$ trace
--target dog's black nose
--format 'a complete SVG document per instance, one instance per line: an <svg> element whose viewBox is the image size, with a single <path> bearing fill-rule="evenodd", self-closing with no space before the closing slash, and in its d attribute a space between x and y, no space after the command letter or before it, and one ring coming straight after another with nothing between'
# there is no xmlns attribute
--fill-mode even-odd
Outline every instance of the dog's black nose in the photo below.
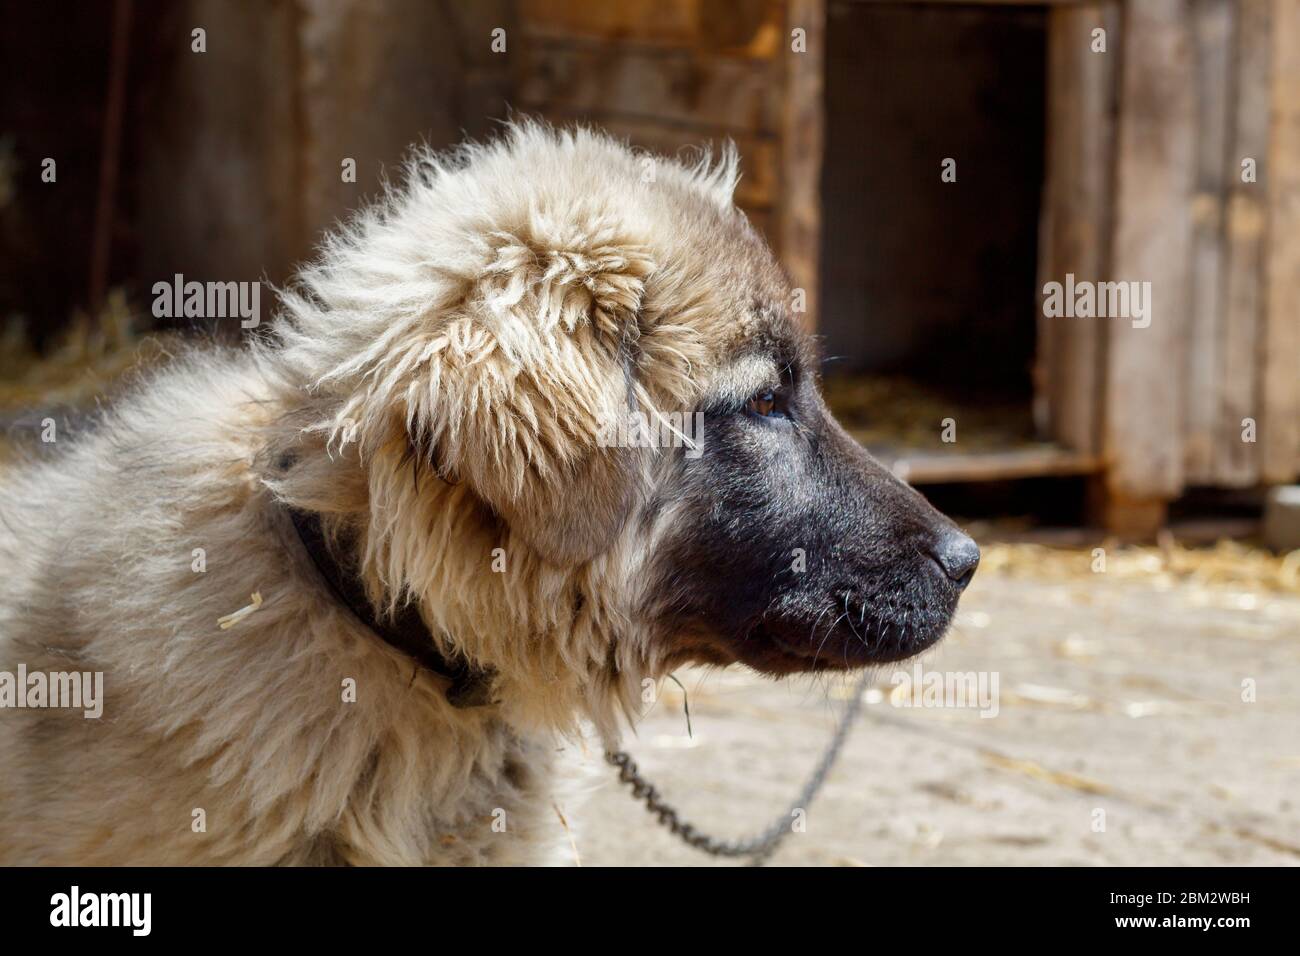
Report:
<svg viewBox="0 0 1300 956"><path fill-rule="evenodd" d="M964 589L969 583L980 561L980 550L972 538L955 529L944 531L931 546L930 555L952 582L960 589Z"/></svg>

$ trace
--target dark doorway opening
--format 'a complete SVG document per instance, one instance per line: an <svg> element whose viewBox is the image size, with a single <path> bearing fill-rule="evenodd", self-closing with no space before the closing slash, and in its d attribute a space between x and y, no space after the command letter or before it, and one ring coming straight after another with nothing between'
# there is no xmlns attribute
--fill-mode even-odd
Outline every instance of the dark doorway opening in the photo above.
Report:
<svg viewBox="0 0 1300 956"><path fill-rule="evenodd" d="M830 375L900 376L908 385L955 402L1004 406L1028 423L1036 331L1037 245L1043 176L1046 10L1036 7L910 3L882 4L835 1L828 8L825 151L823 176L822 305L819 323ZM943 181L944 160L954 160L955 182Z"/></svg>

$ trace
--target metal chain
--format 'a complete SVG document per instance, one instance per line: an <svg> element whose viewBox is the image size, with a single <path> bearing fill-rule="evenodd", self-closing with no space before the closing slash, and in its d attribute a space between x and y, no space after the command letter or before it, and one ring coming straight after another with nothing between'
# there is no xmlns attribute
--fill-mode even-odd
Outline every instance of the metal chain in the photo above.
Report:
<svg viewBox="0 0 1300 956"><path fill-rule="evenodd" d="M632 758L624 751L606 751L606 761L619 769L619 780L630 786L633 797L644 802L648 811L664 826L689 845L710 855L731 858L750 857L750 865L762 866L791 831L790 819L795 810L806 809L823 785L836 761L860 710L863 696L870 679L870 672L864 672L855 684L853 694L845 707L833 736L805 785L784 816L776 818L769 827L750 838L728 841L700 832L692 825L683 821L677 810L663 799L657 788L642 776Z"/></svg>

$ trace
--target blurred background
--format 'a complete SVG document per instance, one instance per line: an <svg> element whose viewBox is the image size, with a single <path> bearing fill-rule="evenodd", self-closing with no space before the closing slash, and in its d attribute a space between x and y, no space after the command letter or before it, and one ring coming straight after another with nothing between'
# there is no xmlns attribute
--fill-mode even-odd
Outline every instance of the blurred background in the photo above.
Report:
<svg viewBox="0 0 1300 956"><path fill-rule="evenodd" d="M1290 0L1136 0L960 3L851 0L196 0L34 4L3 0L0 64L0 456L51 414L73 422L131 369L165 359L168 340L198 334L235 341L240 322L155 319L150 289L161 280L284 282L330 227L376 193L416 140L438 148L491 134L511 111L594 124L660 154L732 139L743 157L738 202L808 296L807 322L822 341L828 398L855 436L981 537L986 561L932 666L1002 674L1000 719L952 709L902 710L885 673L848 755L805 835L781 852L786 862L1296 862L1300 830L1290 798L1300 780L1296 687L1300 673L1300 139L1300 4ZM639 759L704 820L727 830L779 808L820 745L844 687L765 685L731 672L691 678L692 733L672 692L644 724ZM691 861L614 791L601 793L573 850L593 862ZM1066 279L1151 282L1152 322L1044 315L1043 284ZM1113 828L1095 830L1097 808L1112 808Z"/></svg>

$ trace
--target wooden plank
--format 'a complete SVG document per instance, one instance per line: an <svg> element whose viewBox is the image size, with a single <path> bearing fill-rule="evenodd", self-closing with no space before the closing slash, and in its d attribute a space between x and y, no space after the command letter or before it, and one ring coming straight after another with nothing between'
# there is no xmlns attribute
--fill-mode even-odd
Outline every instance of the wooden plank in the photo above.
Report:
<svg viewBox="0 0 1300 956"><path fill-rule="evenodd" d="M687 45L695 43L699 34L699 0L621 0L617 3L585 2L581 0L520 0L518 5L520 26L528 35L553 38L585 36L606 41L618 41L632 38L642 41Z"/></svg>
<svg viewBox="0 0 1300 956"><path fill-rule="evenodd" d="M1112 281L1151 283L1150 321L1144 328L1125 318L1109 318L1104 452L1109 463L1106 485L1109 494L1127 506L1114 512L1138 513L1143 503L1171 499L1182 490L1184 473L1181 435L1187 317L1190 295L1190 252L1191 222L1187 199L1192 190L1195 149L1195 99L1190 25L1183 0L1151 0L1126 7L1118 132L1117 173Z"/></svg>
<svg viewBox="0 0 1300 956"><path fill-rule="evenodd" d="M938 484L1011 481L1033 478L1060 477L1080 477L1095 473L1100 467L1099 460L1090 457L1062 451L1057 458L1035 458L1014 453L982 454L967 456L924 456L900 458L887 464L896 476L914 486Z"/></svg>
<svg viewBox="0 0 1300 956"><path fill-rule="evenodd" d="M1191 7L1195 66L1197 121L1194 193L1191 198L1192 232L1192 293L1188 332L1186 405L1184 427L1184 463L1189 483L1207 484L1212 480L1215 447L1220 436L1221 343L1224 323L1225 260L1224 209L1229 180L1228 159L1230 149L1233 49L1233 0L1193 0Z"/></svg>
<svg viewBox="0 0 1300 956"><path fill-rule="evenodd" d="M1092 52L1092 30L1105 27L1110 43L1118 43L1119 8L1115 2L1049 10L1048 19L1046 173L1040 240L1039 289L1049 281L1064 282L1067 274L1094 281L1107 275L1112 208L1114 129L1118 51ZM1036 422L1043 432L1066 447L1089 455L1099 450L1104 326L1099 320L1044 316L1039 310L1039 336L1035 375Z"/></svg>
<svg viewBox="0 0 1300 956"><path fill-rule="evenodd" d="M808 330L816 329L819 288L821 209L821 181L823 150L825 42L825 0L788 0L783 42L784 90L781 117L781 203L779 213L779 253L795 289L803 290L805 311L799 316ZM802 52L791 48L794 30L802 31Z"/></svg>
<svg viewBox="0 0 1300 956"><path fill-rule="evenodd" d="M1258 538L1261 523L1258 519L1240 518L1194 518L1172 520L1167 527L1170 539L1184 546L1212 546L1221 540ZM1095 528L1081 527L1058 527L1047 526L1019 529L998 527L997 541L1011 543L1038 543L1049 547L1070 548L1089 548L1106 545L1107 535Z"/></svg>
<svg viewBox="0 0 1300 956"><path fill-rule="evenodd" d="M1147 496L1133 497L1116 491L1104 480L1095 479L1089 482L1088 493L1090 523L1123 540L1153 540L1168 521L1168 502L1165 498Z"/></svg>
<svg viewBox="0 0 1300 956"><path fill-rule="evenodd" d="M1259 478L1258 444L1242 441L1243 418L1259 419L1259 343L1264 305L1264 261L1266 254L1266 172L1268 146L1269 82L1272 36L1271 0L1242 0L1238 3L1232 83L1232 125L1229 155L1224 173L1227 185L1225 236L1226 263L1223 314L1214 376L1206 386L1218 407L1209 483L1232 487L1252 486ZM1253 158L1257 165L1257 183L1242 182L1242 159Z"/></svg>
<svg viewBox="0 0 1300 956"><path fill-rule="evenodd" d="M361 0L330 0L302 6L299 24L299 74L301 113L301 189L305 226L312 234L327 227L377 193L384 172L395 173L413 141L422 140L435 147L452 146L461 136L462 48L470 45L489 48L489 34L465 39L439 8L417 0L396 0L388 5L388 16L376 17L370 4ZM344 182L341 165L346 158L356 161L356 182ZM504 72L504 57L498 57Z"/></svg>
<svg viewBox="0 0 1300 956"><path fill-rule="evenodd" d="M582 39L625 46L660 46L697 49L726 54L769 59L776 53L781 23L781 0L731 0L725 4L710 0L620 0L616 3L587 0L521 0L519 7L520 24L526 36L539 39L566 40Z"/></svg>
<svg viewBox="0 0 1300 956"><path fill-rule="evenodd" d="M1261 478L1266 482L1284 482L1295 478L1300 460L1300 4L1292 0L1275 0L1273 6L1271 82L1271 139L1267 172L1269 249L1266 266L1267 304L1261 341L1262 373L1260 444Z"/></svg>
<svg viewBox="0 0 1300 956"><path fill-rule="evenodd" d="M689 130L718 129L733 133L776 133L780 127L780 101L775 94L771 65L765 61L705 56L679 50L657 52L576 45L564 42L541 41L525 46L517 55L517 99L522 108L544 112L555 110L603 121L610 118L675 124Z"/></svg>
<svg viewBox="0 0 1300 956"><path fill-rule="evenodd" d="M1059 448L1020 449L1002 452L949 453L901 453L885 448L869 448L873 455L901 479L913 484L928 484L1016 480L1025 478L1082 476L1096 472L1101 466L1100 459Z"/></svg>
<svg viewBox="0 0 1300 956"><path fill-rule="evenodd" d="M168 86L142 107L149 117L139 141L140 235L140 275L145 285L183 273L187 279L222 281L285 280L294 261L311 249L302 225L298 197L297 120L294 67L297 43L294 8L286 4L228 4L213 0L188 0L167 19L168 31L159 41L160 74L168 76ZM191 30L200 25L206 32L206 53L191 52ZM239 322L217 322L218 334L239 335Z"/></svg>

